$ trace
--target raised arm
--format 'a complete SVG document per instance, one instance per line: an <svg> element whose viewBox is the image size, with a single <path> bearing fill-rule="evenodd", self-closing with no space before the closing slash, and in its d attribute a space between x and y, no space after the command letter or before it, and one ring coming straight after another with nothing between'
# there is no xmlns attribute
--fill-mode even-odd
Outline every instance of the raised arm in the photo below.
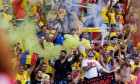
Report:
<svg viewBox="0 0 140 84"><path fill-rule="evenodd" d="M15 68L14 72L15 70L15 74L17 74L18 70L21 60L22 55L19 55L17 58L17 62Z"/></svg>
<svg viewBox="0 0 140 84"><path fill-rule="evenodd" d="M103 57L101 53L100 54L100 62L101 64L105 69L110 70L108 68L103 61Z"/></svg>
<svg viewBox="0 0 140 84"><path fill-rule="evenodd" d="M37 70L39 70L40 67L43 62L41 59L39 65L35 68L34 73L35 74Z"/></svg>
<svg viewBox="0 0 140 84"><path fill-rule="evenodd" d="M33 71L35 67L35 65L31 65L28 71L27 70L28 76L30 76ZM37 56L36 59L37 61Z"/></svg>
<svg viewBox="0 0 140 84"><path fill-rule="evenodd" d="M107 17L109 17L110 9L112 5L113 1L114 0L111 0L111 2L108 8L108 10L106 14Z"/></svg>
<svg viewBox="0 0 140 84"><path fill-rule="evenodd" d="M59 29L57 29L57 31L55 33L54 37L51 39L55 40L57 35L59 31Z"/></svg>
<svg viewBox="0 0 140 84"><path fill-rule="evenodd" d="M126 62L131 56L131 54L129 54L129 55L120 65L120 69L122 69Z"/></svg>

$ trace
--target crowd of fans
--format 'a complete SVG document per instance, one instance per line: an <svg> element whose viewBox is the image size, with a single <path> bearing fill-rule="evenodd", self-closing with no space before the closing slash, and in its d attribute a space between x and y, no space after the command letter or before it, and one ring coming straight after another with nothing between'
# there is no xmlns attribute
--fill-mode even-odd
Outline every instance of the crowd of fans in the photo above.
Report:
<svg viewBox="0 0 140 84"><path fill-rule="evenodd" d="M38 59L37 57L36 65L21 64L21 58L23 53L24 53L19 41L16 46L16 49L12 49L13 55L15 60L13 64L15 67L16 76L15 79L16 84L76 84L80 82L85 81L92 78L104 75L108 73L114 72L115 76L116 84L140 84L139 80L140 78L140 45L139 41L135 42L135 35L138 32L137 27L137 17L136 10L137 10L134 6L135 0L1 0L0 3L1 7L0 8L2 19L0 19L0 24L3 21L7 21L10 26L10 29L14 30L18 29L25 19L34 22L37 28L36 27L37 34L35 35L39 38L40 45L42 49L45 43L50 43L50 45L62 45L65 40L64 35L69 34L76 38L80 38L80 42L83 38L91 42L91 49L86 49L84 45L78 47L74 49L71 49L71 53L67 53L67 50L61 50L59 59L53 58L53 60L45 59L38 54ZM78 24L84 28L91 28L99 27L104 28L105 32L90 32L79 31L79 29L74 26ZM100 40L110 40L114 42L109 43L107 42L105 43ZM78 23L75 22L74 12L77 15ZM95 40L99 40L103 43L92 42ZM103 36L103 33L106 33L106 36Z"/></svg>

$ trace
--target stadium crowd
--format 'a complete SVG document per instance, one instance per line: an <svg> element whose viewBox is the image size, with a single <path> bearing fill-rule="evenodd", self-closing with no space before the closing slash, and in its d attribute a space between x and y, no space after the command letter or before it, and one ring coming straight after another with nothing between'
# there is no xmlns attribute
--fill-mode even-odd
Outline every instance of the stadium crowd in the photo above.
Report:
<svg viewBox="0 0 140 84"><path fill-rule="evenodd" d="M39 55L38 52L36 59L36 65L22 64L21 61L22 55L25 51L20 42L16 43L11 49L13 56L13 64L15 75L14 80L15 84L76 84L88 80L92 78L101 76L110 73L114 72L115 76L116 84L140 84L140 44L138 24L139 16L138 17L139 11L137 7L136 9L134 4L139 0L0 0L0 17L1 15L0 24L4 21L8 21L8 25L10 25L9 30L16 31L25 20L27 19L35 24L37 33L36 36L41 47L43 48L45 43L48 43L53 46L58 45L63 45L63 43L66 39L64 35L68 34L76 38L80 38L79 42L86 38L90 43L90 48L86 49L85 45L74 48L76 49L71 49L71 53L69 53L65 50L61 50L59 58L46 59ZM100 31L96 32L92 29L97 29L101 28L105 31ZM80 25L81 29L74 25ZM85 31L86 28L91 28L87 31ZM113 42L106 42L111 40ZM99 43L94 41L100 41Z"/></svg>

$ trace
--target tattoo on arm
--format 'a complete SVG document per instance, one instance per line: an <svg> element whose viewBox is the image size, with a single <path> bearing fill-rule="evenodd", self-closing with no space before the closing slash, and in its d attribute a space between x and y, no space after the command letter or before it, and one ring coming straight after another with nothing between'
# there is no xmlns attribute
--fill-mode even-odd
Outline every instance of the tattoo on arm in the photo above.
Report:
<svg viewBox="0 0 140 84"><path fill-rule="evenodd" d="M90 70L93 66L85 66L84 65L83 70L86 71Z"/></svg>

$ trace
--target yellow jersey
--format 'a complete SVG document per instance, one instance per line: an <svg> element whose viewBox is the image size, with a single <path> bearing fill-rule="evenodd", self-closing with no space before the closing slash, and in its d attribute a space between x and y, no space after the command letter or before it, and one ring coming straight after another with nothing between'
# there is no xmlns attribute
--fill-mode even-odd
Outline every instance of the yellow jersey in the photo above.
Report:
<svg viewBox="0 0 140 84"><path fill-rule="evenodd" d="M131 64L131 70L132 72L136 69L134 68L140 67L140 62L139 65Z"/></svg>
<svg viewBox="0 0 140 84"><path fill-rule="evenodd" d="M16 80L20 80L21 82L21 84L25 84L28 80L27 81L28 77L28 73L26 72L24 72L23 75L21 75L17 73L16 78Z"/></svg>

